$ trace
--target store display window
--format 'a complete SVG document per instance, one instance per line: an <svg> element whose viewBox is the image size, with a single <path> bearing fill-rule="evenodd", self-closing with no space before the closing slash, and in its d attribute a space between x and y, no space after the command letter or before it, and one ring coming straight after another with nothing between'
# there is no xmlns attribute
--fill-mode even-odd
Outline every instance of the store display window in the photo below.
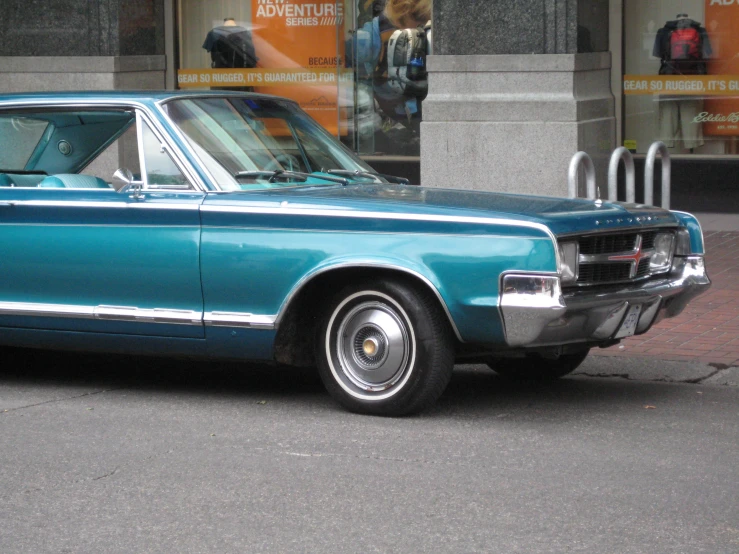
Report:
<svg viewBox="0 0 739 554"><path fill-rule="evenodd" d="M177 6L179 49L178 88L243 90L283 96L293 99L318 122L356 152L367 155L419 156L422 105L427 92L426 56L431 52L431 0L346 0L335 2L316 0L226 0L211 3L198 0L179 0Z"/></svg>
<svg viewBox="0 0 739 554"><path fill-rule="evenodd" d="M717 155L738 153L739 128L739 9L734 0L667 0L644 2L640 0L624 0L624 145L636 152L644 154L653 141L660 140L675 154Z"/></svg>

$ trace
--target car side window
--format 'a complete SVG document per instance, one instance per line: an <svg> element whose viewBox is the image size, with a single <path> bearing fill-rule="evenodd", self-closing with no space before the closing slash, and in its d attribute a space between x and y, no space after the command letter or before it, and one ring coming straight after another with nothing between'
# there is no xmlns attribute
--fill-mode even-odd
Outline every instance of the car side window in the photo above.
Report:
<svg viewBox="0 0 739 554"><path fill-rule="evenodd" d="M138 145L138 134L136 129L136 125L131 125L117 140L112 143L85 168L81 173L84 174L104 178L107 182L111 182L113 174L117 168L122 167L129 169L137 180L141 180L141 165L139 160Z"/></svg>
<svg viewBox="0 0 739 554"><path fill-rule="evenodd" d="M191 184L175 163L164 143L162 143L146 122L142 121L141 128L141 137L147 186L152 188L173 186L179 189L192 189Z"/></svg>

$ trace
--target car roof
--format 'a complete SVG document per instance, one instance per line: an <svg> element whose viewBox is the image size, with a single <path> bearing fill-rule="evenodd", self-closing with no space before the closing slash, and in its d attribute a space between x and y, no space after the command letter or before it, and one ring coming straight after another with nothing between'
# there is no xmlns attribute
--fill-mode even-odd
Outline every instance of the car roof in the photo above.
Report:
<svg viewBox="0 0 739 554"><path fill-rule="evenodd" d="M238 91L218 90L158 90L136 91L114 90L87 90L85 91L64 91L30 92L0 94L0 103L15 103L30 102L35 103L47 101L61 102L120 102L153 103L180 98L222 97L231 96L236 97L277 98L269 95Z"/></svg>

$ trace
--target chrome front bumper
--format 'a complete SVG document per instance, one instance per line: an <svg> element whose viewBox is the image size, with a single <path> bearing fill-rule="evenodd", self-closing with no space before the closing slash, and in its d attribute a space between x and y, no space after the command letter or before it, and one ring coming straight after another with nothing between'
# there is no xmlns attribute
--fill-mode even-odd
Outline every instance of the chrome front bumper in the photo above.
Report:
<svg viewBox="0 0 739 554"><path fill-rule="evenodd" d="M607 342L615 338L631 306L642 305L634 334L644 333L661 318L677 316L691 300L708 289L711 283L707 275L703 256L676 257L671 272L663 278L634 283L620 289L609 288L603 291L584 290L562 293L558 276L508 274L504 276L501 290L500 307L505 329L507 345L511 347L533 347L561 345L583 342Z"/></svg>

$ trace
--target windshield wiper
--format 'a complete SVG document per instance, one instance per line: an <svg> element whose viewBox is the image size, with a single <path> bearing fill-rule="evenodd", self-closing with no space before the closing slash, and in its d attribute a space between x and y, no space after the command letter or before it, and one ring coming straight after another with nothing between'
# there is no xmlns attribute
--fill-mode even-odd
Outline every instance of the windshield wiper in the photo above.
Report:
<svg viewBox="0 0 739 554"><path fill-rule="evenodd" d="M234 174L234 178L239 179L252 179L267 178L269 183L272 183L279 179L294 179L300 182L304 182L311 178L316 178L331 182L339 183L346 187L349 183L347 179L330 177L317 174L279 170L272 171L241 171Z"/></svg>
<svg viewBox="0 0 739 554"><path fill-rule="evenodd" d="M340 175L344 175L349 177L353 176L375 178L373 179L379 180L376 178L383 178L393 183L405 185L409 185L410 181L406 178L391 175L355 170L330 169L326 170L320 170L326 173Z"/></svg>

